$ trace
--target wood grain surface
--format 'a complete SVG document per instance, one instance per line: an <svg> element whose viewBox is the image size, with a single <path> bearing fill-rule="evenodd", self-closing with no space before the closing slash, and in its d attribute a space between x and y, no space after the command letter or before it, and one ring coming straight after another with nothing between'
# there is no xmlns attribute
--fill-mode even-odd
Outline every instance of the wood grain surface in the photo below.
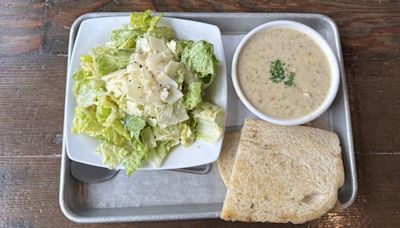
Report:
<svg viewBox="0 0 400 228"><path fill-rule="evenodd" d="M68 221L61 212L58 202L59 179L68 38L70 26L77 17L87 12L136 11L151 9L162 12L173 11L202 12L309 12L325 14L334 19L338 25L341 37L350 101L356 156L359 192L356 202L349 208L341 212L330 213L319 219L303 225L309 227L400 227L400 73L400 1L288 1L284 0L262 1L196 1L192 0L138 1L88 1L7 1L0 1L0 227L184 227L286 227L291 225L230 223L217 219L205 220L156 222L118 224L82 225Z"/></svg>

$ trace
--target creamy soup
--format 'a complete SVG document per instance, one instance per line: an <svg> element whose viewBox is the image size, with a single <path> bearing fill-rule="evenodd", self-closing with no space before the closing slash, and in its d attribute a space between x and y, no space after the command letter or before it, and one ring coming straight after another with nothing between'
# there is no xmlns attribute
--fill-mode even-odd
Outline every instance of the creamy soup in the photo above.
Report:
<svg viewBox="0 0 400 228"><path fill-rule="evenodd" d="M331 73L329 64L327 58L324 53L314 40L307 35L296 30L283 28L276 28L258 32L251 38L247 42L241 51L238 60L237 71L239 84L247 100L257 109L267 115L283 119L291 119L301 117L307 115L321 105L329 90L331 79ZM281 79L275 75L282 75Z"/></svg>

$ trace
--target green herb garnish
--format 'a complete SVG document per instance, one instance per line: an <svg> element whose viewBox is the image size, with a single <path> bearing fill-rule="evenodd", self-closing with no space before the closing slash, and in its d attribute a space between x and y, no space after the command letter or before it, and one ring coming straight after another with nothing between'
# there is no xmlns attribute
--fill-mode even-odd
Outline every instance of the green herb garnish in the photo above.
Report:
<svg viewBox="0 0 400 228"><path fill-rule="evenodd" d="M293 79L294 81L295 74L294 72L290 72L287 78L284 82L285 85L289 87L294 85Z"/></svg>
<svg viewBox="0 0 400 228"><path fill-rule="evenodd" d="M287 87L290 87L295 85L294 81L293 83L295 77L295 73L293 72L289 72L289 70L287 68L285 63L278 59L271 61L270 69L269 74L270 72L270 76L269 79L273 81L275 83L283 82Z"/></svg>

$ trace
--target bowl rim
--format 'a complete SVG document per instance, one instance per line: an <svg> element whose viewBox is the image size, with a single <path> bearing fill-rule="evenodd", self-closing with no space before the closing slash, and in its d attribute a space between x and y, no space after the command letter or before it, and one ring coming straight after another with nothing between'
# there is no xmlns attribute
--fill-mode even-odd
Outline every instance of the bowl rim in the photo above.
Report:
<svg viewBox="0 0 400 228"><path fill-rule="evenodd" d="M238 96L245 106L258 117L269 122L280 125L300 125L311 121L317 118L325 112L330 107L334 100L339 89L340 77L340 73L338 61L336 55L326 40L316 31L310 27L302 23L288 20L279 20L268 22L258 26L250 31L241 41L235 51L232 62L231 75L234 88ZM330 66L331 76L331 81L328 93L322 103L315 109L311 112L301 117L290 119L284 119L271 116L260 111L251 104L246 97L243 92L238 81L237 68L237 64L240 53L242 49L248 41L250 39L257 33L269 29L273 29L276 28L289 28L305 34L310 38L315 41L317 45L321 48L327 59Z"/></svg>

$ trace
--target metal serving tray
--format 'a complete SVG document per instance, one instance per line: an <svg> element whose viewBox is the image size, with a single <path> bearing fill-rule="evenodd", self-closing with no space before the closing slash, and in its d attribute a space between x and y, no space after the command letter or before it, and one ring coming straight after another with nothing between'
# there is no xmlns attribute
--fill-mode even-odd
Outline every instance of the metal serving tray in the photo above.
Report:
<svg viewBox="0 0 400 228"><path fill-rule="evenodd" d="M170 171L137 171L132 177L127 177L124 172L120 172L117 176L107 182L91 184L81 183L72 177L70 171L70 161L66 154L64 137L62 156L59 199L61 208L66 217L75 222L85 223L142 221L213 218L218 218L221 210L226 192L226 188L221 179L215 163L208 174L202 175ZM317 120L309 125L331 130L337 133L340 139L345 171L345 183L339 191L339 199L343 209L354 203L357 192L357 183L351 123L345 74L338 30L334 21L324 15L314 14L274 13L162 13L166 17L173 17L205 22L219 26L222 33L228 72L227 76L228 84L228 97L227 126L236 126L242 124L245 117L253 117L239 100L234 91L230 77L230 67L234 50L244 35L256 26L269 21L286 19L301 22L311 27L320 33L328 42L337 56L340 64L341 76L341 83L338 94L331 108ZM89 18L121 16L130 15L127 13L90 13L79 17L71 27L68 53L70 58L75 38L81 22Z"/></svg>

